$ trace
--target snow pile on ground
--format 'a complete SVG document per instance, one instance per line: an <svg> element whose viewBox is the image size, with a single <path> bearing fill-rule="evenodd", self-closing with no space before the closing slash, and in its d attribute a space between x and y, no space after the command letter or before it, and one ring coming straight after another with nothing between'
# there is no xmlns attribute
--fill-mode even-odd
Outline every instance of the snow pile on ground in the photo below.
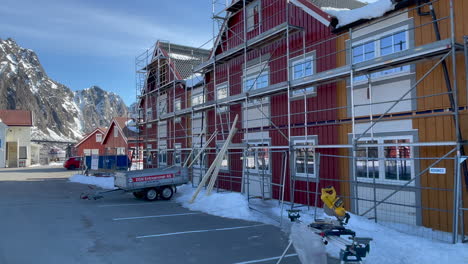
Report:
<svg viewBox="0 0 468 264"><path fill-rule="evenodd" d="M115 189L114 184L114 177L101 177L89 176L77 174L74 175L69 178L70 183L71 182L80 183L84 184L93 185L100 187L104 189Z"/></svg>
<svg viewBox="0 0 468 264"><path fill-rule="evenodd" d="M247 199L242 194L233 192L218 193L214 190L210 196L206 196L205 190L201 190L196 199L193 203L189 203L196 190L189 184L178 187L177 192L176 201L182 204L182 206L194 211L199 211L222 217L252 221L262 222L270 224L274 223L269 219L261 215L260 213L250 210Z"/></svg>
<svg viewBox="0 0 468 264"><path fill-rule="evenodd" d="M370 3L365 6L351 10L347 9L342 9L330 7L323 7L322 10L331 15L337 18L339 22L336 28L342 27L362 19L370 19L380 17L384 15L385 13L394 9L395 5L391 0L379 0L373 3Z"/></svg>
<svg viewBox="0 0 468 264"><path fill-rule="evenodd" d="M407 234L369 220L360 216L352 215L347 227L355 231L358 237L373 237L370 253L364 262L369 263L390 264L398 263L467 263L468 257L468 244L459 244L455 245L414 235ZM189 209L229 218L240 219L278 225L281 221L285 229L290 230L292 225L287 217L287 210L291 207L285 205L282 211L278 205L278 201L262 201L257 199L251 200L250 206L245 196L239 193L219 193L213 192L211 196L206 196L203 189L193 204L189 202L196 189L187 184L178 188L176 200ZM314 211L312 206L309 211L303 209L300 220L304 223L314 222ZM329 254L337 258L339 257L339 248L329 244L326 249ZM326 218L322 209L317 209L317 218Z"/></svg>
<svg viewBox="0 0 468 264"><path fill-rule="evenodd" d="M51 162L47 165L50 166L63 166L63 162Z"/></svg>

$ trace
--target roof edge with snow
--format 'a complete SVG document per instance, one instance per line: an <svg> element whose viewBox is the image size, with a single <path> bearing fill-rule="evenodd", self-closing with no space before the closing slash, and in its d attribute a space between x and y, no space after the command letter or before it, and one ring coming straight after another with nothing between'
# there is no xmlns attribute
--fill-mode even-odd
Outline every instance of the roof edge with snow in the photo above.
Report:
<svg viewBox="0 0 468 264"><path fill-rule="evenodd" d="M351 10L330 8L321 8L326 12L332 17L330 25L333 29L332 30L333 33L339 33L349 29L360 25L373 20L384 16L392 12L405 8L414 4L416 4L417 0L379 0L362 7Z"/></svg>

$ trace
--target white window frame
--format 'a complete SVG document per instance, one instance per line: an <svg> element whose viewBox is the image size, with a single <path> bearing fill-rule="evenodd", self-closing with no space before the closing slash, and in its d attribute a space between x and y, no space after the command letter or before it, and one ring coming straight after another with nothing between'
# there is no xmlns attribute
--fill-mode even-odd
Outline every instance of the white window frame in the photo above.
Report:
<svg viewBox="0 0 468 264"><path fill-rule="evenodd" d="M174 112L180 111L182 108L182 102L180 97L176 97L178 98L175 98L174 103Z"/></svg>
<svg viewBox="0 0 468 264"><path fill-rule="evenodd" d="M267 174L271 173L271 153L269 150L270 143L268 139L267 141L258 141L248 142L248 144L255 147L250 151L249 149L249 152L253 152L254 161L254 168L247 168L246 164L249 160L249 154L246 155L246 160L244 164L244 170L249 172L250 173L267 173ZM267 149L268 161L268 169L266 170L262 170L258 168L259 162L259 149L258 147L262 145L265 145L263 146Z"/></svg>
<svg viewBox="0 0 468 264"><path fill-rule="evenodd" d="M297 172L297 150L302 148L298 147L304 145L308 146L308 145L312 146L316 145L317 141L316 139L317 135L311 135L311 138L305 139L295 139L293 140L294 148L294 156L293 163L295 176L299 178L307 179L307 178L311 179L315 179L316 177L317 168L316 159L316 153L315 149L309 148L306 149L313 151L313 164L314 172L312 173L308 173L310 172L305 173ZM307 165L304 165L305 168L307 168Z"/></svg>
<svg viewBox="0 0 468 264"><path fill-rule="evenodd" d="M116 150L116 155L125 155L125 147L117 147Z"/></svg>
<svg viewBox="0 0 468 264"><path fill-rule="evenodd" d="M177 166L181 166L182 162L182 151L181 153L182 144L180 143L175 143L174 146L174 156L173 165ZM177 156L178 158L178 163L177 160Z"/></svg>
<svg viewBox="0 0 468 264"><path fill-rule="evenodd" d="M161 94L158 98L158 102L157 106L158 116L160 117L162 115L167 114L167 96L162 96Z"/></svg>
<svg viewBox="0 0 468 264"><path fill-rule="evenodd" d="M99 155L99 149L91 149L91 155Z"/></svg>
<svg viewBox="0 0 468 264"><path fill-rule="evenodd" d="M229 150L227 150L224 156L220 166L220 170L227 171L229 170L230 164L229 154ZM219 151L222 147L223 146L225 141L216 141L217 151Z"/></svg>
<svg viewBox="0 0 468 264"><path fill-rule="evenodd" d="M146 108L146 121L148 122L152 120L153 120L153 113L152 108L148 108L147 110Z"/></svg>
<svg viewBox="0 0 468 264"><path fill-rule="evenodd" d="M84 156L91 156L91 149L84 149L83 152Z"/></svg>
<svg viewBox="0 0 468 264"><path fill-rule="evenodd" d="M261 1L256 1L252 3L251 2L248 6L247 4L246 14L247 18L246 20L247 26L246 24L247 32L249 32L254 30L257 28L259 28L262 22L261 9ZM254 10L256 6L257 7L258 13L258 24L255 24Z"/></svg>
<svg viewBox="0 0 468 264"><path fill-rule="evenodd" d="M196 168L205 168L205 153L202 153L198 159L193 163L193 167ZM198 142L193 142L195 140L200 138L198 137L193 137L192 139L193 158L195 158L198 154L202 147L200 147L200 143ZM207 143L205 142L207 141L203 140L203 144Z"/></svg>
<svg viewBox="0 0 468 264"><path fill-rule="evenodd" d="M197 136L205 132L206 130L206 114L203 118L203 112L194 112L192 116L191 123L192 123L191 126L192 134L193 136ZM200 122L202 127L195 126L195 122L199 122L198 121Z"/></svg>
<svg viewBox="0 0 468 264"><path fill-rule="evenodd" d="M216 85L216 100L219 100L224 99L229 97L229 86L227 82L226 82L224 83L223 83ZM226 112L229 110L228 106L218 106L217 109L217 113ZM221 97L220 91L222 90L226 90L225 95L226 93L225 97L223 94Z"/></svg>
<svg viewBox="0 0 468 264"><path fill-rule="evenodd" d="M114 136L114 137L118 137L119 133L117 126L114 126L113 132Z"/></svg>
<svg viewBox="0 0 468 264"><path fill-rule="evenodd" d="M403 26L391 29L379 34L373 35L372 36L352 43L351 54L352 52L352 63L354 63L354 49L359 46L373 42L374 44L374 55L373 59L381 57L381 48L380 44L381 40L389 36L394 35L398 33L405 32L406 48L402 50L407 50L411 46L409 34L409 28L408 24ZM371 74L372 81L377 81L409 74L411 70L409 65L404 65L406 66L396 67L391 69L375 72ZM355 76L354 83L357 84L366 83L368 78L368 77L364 75ZM366 61L371 59L365 59L359 63ZM400 70L396 71L394 70L399 68Z"/></svg>
<svg viewBox="0 0 468 264"><path fill-rule="evenodd" d="M375 178L375 182L386 184L398 185L402 185L406 184L409 180L394 180L385 178L385 146L377 146L379 167L378 169L379 173L378 178ZM370 137L364 137L359 139L359 142L366 141L377 141L377 144L383 144L385 140L409 140L409 143L413 143L413 136L409 135L396 135L394 136L376 136L372 138ZM410 150L410 155L409 160L411 168L411 175L410 180L415 178L414 146L409 146ZM374 182L374 179L371 177L356 177L357 180L363 182ZM412 182L407 185L414 186L416 182L412 181Z"/></svg>
<svg viewBox="0 0 468 264"><path fill-rule="evenodd" d="M168 127L167 120L163 121L158 122L158 127L157 125L158 131L158 137L163 138L167 137L168 133Z"/></svg>
<svg viewBox="0 0 468 264"><path fill-rule="evenodd" d="M97 134L96 135L96 142L102 142L102 139L103 135L99 133Z"/></svg>
<svg viewBox="0 0 468 264"><path fill-rule="evenodd" d="M164 144L160 142L158 148L158 166L160 167L167 166L167 145L165 142Z"/></svg>
<svg viewBox="0 0 468 264"><path fill-rule="evenodd" d="M193 107L194 106L199 105L205 103L205 98L203 89L200 90L202 91L197 91L195 94L193 91L196 89L192 90L191 102Z"/></svg>
<svg viewBox="0 0 468 264"><path fill-rule="evenodd" d="M261 68L259 71L253 73L249 73L243 76L243 92L247 92L268 87L270 84L270 78L269 69L267 66L262 72ZM266 85L264 86L259 87L259 80L261 80L261 77L265 76L266 74ZM254 83L251 85L247 85L247 81L248 82L251 81Z"/></svg>
<svg viewBox="0 0 468 264"><path fill-rule="evenodd" d="M147 145L147 149L152 149L152 144L147 144L146 147Z"/></svg>
<svg viewBox="0 0 468 264"><path fill-rule="evenodd" d="M290 63L291 67L290 72L290 76L292 76L292 80L295 80L302 79L309 76L314 75L316 72L316 60L315 56L313 52L309 53L304 55L306 56L301 55L290 59ZM308 87L299 89L292 91L292 97L300 97L305 95L307 96L316 95L316 87L314 86L310 86L312 87ZM295 73L295 67L300 64L302 64L302 77L300 77L296 78ZM311 72L310 74L306 74L305 64L310 61L311 65Z"/></svg>

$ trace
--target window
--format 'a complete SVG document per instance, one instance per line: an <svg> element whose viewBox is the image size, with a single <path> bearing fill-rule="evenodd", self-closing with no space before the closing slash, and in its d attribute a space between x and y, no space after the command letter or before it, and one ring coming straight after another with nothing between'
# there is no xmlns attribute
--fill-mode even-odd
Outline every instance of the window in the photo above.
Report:
<svg viewBox="0 0 468 264"><path fill-rule="evenodd" d="M264 88L268 86L269 84L269 72L264 70L263 72L254 74L251 74L244 78L244 86L243 88L244 92L250 91L252 90Z"/></svg>
<svg viewBox="0 0 468 264"><path fill-rule="evenodd" d="M113 130L114 134L114 137L118 137L118 130L116 126L115 125Z"/></svg>
<svg viewBox="0 0 468 264"><path fill-rule="evenodd" d="M159 150L158 155L158 162L160 167L168 165L167 164L167 152L166 148L162 148L162 146Z"/></svg>
<svg viewBox="0 0 468 264"><path fill-rule="evenodd" d="M247 18L247 31L251 31L257 28L260 22L260 11L259 13L260 7L259 1L255 3L253 3L247 6L246 14Z"/></svg>
<svg viewBox="0 0 468 264"><path fill-rule="evenodd" d="M92 149L91 152L92 155L99 155L99 149Z"/></svg>
<svg viewBox="0 0 468 264"><path fill-rule="evenodd" d="M102 142L102 134L96 134L96 142Z"/></svg>
<svg viewBox="0 0 468 264"><path fill-rule="evenodd" d="M404 50L408 49L408 31L400 31L393 33L380 36L377 35L373 40L365 42L361 44L357 45L352 48L352 53L353 63L358 63L362 62L378 57ZM408 72L411 66L407 65L403 66L372 73L370 76L373 78L383 77L397 73L404 72ZM363 75L354 77L354 81L367 81L368 76Z"/></svg>
<svg viewBox="0 0 468 264"><path fill-rule="evenodd" d="M223 160L221 161L221 165L220 169L223 170L229 170L229 151L228 149L223 157ZM218 141L216 145L217 145L217 153L221 149L224 144L224 142L222 142Z"/></svg>
<svg viewBox="0 0 468 264"><path fill-rule="evenodd" d="M316 177L315 173L316 169L315 164L315 150L309 147L315 145L315 140L294 140L295 151L294 152L294 164L296 176L301 177L310 177L314 178Z"/></svg>
<svg viewBox="0 0 468 264"><path fill-rule="evenodd" d="M146 120L147 122L153 120L153 113L152 108L148 108L146 111Z"/></svg>
<svg viewBox="0 0 468 264"><path fill-rule="evenodd" d="M197 106L195 105L203 104L205 102L205 98L203 94L203 91L199 91L196 93L195 94L195 90L192 95L192 106Z"/></svg>
<svg viewBox="0 0 468 264"><path fill-rule="evenodd" d="M203 152L194 162L193 165L193 167L200 168L205 164L205 156ZM198 156L202 147L200 146L200 142L194 142L193 145L193 155L192 157L194 158ZM204 144L203 142L202 145Z"/></svg>
<svg viewBox="0 0 468 264"><path fill-rule="evenodd" d="M394 137L380 137L372 139L364 139L358 142L361 144L384 144L381 146L372 147L362 146L357 149L356 162L356 175L359 180L366 181L373 180L373 178L379 181L404 184L405 182L414 178L414 163L412 159L413 155L413 150L411 146L398 146L398 144L412 143L412 137L408 136L396 136Z"/></svg>
<svg viewBox="0 0 468 264"><path fill-rule="evenodd" d="M304 56L299 56L299 58L293 58L291 64L292 66L291 71L291 75L293 80L300 79L305 77L310 76L315 73L315 61L314 56L309 55ZM292 92L292 96L302 96L305 94L315 94L316 90L315 87L306 87Z"/></svg>
<svg viewBox="0 0 468 264"><path fill-rule="evenodd" d="M158 114L159 116L167 113L167 105L166 96L162 96L158 98Z"/></svg>
<svg viewBox="0 0 468 264"><path fill-rule="evenodd" d="M167 121L160 121L158 124L158 136L161 137L167 137Z"/></svg>
<svg viewBox="0 0 468 264"><path fill-rule="evenodd" d="M226 83L224 84L223 84L216 86L216 99L218 100L226 98L229 96L229 91L227 83ZM228 111L228 107L226 106L220 106L222 107L217 107L217 111L220 112L224 112Z"/></svg>
<svg viewBox="0 0 468 264"><path fill-rule="evenodd" d="M147 144L146 147L147 145L147 149L152 149L152 144Z"/></svg>
<svg viewBox="0 0 468 264"><path fill-rule="evenodd" d="M174 102L174 110L176 111L180 111L182 109L181 104L181 98L176 98Z"/></svg>
<svg viewBox="0 0 468 264"><path fill-rule="evenodd" d="M91 150L89 149L84 149L83 152L85 156L90 156L91 154Z"/></svg>
<svg viewBox="0 0 468 264"><path fill-rule="evenodd" d="M27 147L25 146L20 146L19 149L19 159L27 159Z"/></svg>
<svg viewBox="0 0 468 264"><path fill-rule="evenodd" d="M254 146L254 148L249 149L246 154L245 168L251 172L269 172L270 168L270 163L269 156L270 154L268 148L269 143L263 143L259 142L257 143L253 143L249 142L249 145Z"/></svg>
<svg viewBox="0 0 468 264"><path fill-rule="evenodd" d="M175 143L174 160L174 165L177 166L181 166L181 150L182 146L181 143Z"/></svg>

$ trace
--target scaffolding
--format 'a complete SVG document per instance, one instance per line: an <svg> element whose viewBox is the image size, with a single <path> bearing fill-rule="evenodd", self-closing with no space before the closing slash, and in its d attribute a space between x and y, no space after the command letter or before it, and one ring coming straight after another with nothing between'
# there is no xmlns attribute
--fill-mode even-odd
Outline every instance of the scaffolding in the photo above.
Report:
<svg viewBox="0 0 468 264"><path fill-rule="evenodd" d="M466 164L460 118L468 112L468 79L466 86L466 98L460 97L460 61L457 56L464 55L468 64L468 38L460 36L460 30L456 31L455 12L459 17L462 9L455 9L454 0L435 0L408 7L361 26L313 40L307 35L307 31L292 15L297 9L291 1L273 0L249 13L246 7L255 2L250 0L225 1L212 0L213 38L205 44L213 44L211 53L203 47L193 48L160 41L136 59L137 85L137 97L141 106L139 124L143 129L140 138L145 148L144 157L147 167L181 163L192 149L196 152L200 150L206 140L215 134L215 140L204 151L192 171L192 183L196 185L206 170L207 163L213 160L226 137L236 112L242 116L238 134L234 139L224 160L223 171L216 183L219 191L232 190L242 191L250 199L276 199L293 207L300 203L306 206L319 206L319 186L336 185L350 189L344 196L355 213L383 223L382 209L390 211L389 218L401 217L394 212L401 210L416 214L414 225L429 226L442 232L431 233L430 237L453 242L466 241L464 197L463 179L468 184ZM412 22L399 31L409 36L422 33L434 36L418 42L406 40L392 45L392 52L357 61L355 48L362 43L361 32L387 20L390 24L403 14ZM419 139L419 130L412 139L397 136L390 140L380 137L379 127L394 121L408 121L412 124L430 118L442 118L453 133L442 137L428 137ZM411 75L414 79L401 95L389 99L376 97L378 83L393 77ZM428 86L428 78L441 70L445 81L438 84L447 88L423 92L417 87ZM347 101L320 104L315 98L333 89ZM338 130L345 138L318 141L317 132L321 129ZM435 186L430 184L441 163L453 177L449 183L446 177L434 180L445 183ZM331 169L329 164L337 164L349 169L349 176L328 177L323 167L340 172L339 168ZM379 179L379 167L395 167L395 177L383 184ZM452 204L434 202L424 203L419 196L432 194L443 196ZM428 220L433 213L450 222L443 226ZM448 13L436 18L436 7L447 5ZM228 17L241 13L241 19L228 25ZM438 107L420 108L419 104L430 100ZM172 124L171 135L161 135L161 129ZM181 48L190 59L174 56ZM184 96L182 107L176 107L176 98ZM160 97L167 101L165 112L160 104ZM297 77L297 65L302 65L302 76ZM258 12L267 12L268 16L259 18ZM423 17L418 24L414 22L414 17ZM363 89L368 99L362 101ZM306 74L309 63L311 74ZM421 235L426 235L426 230L420 230ZM166 139L166 146L159 144ZM394 200L397 193L401 200ZM174 161L168 163L168 155Z"/></svg>

